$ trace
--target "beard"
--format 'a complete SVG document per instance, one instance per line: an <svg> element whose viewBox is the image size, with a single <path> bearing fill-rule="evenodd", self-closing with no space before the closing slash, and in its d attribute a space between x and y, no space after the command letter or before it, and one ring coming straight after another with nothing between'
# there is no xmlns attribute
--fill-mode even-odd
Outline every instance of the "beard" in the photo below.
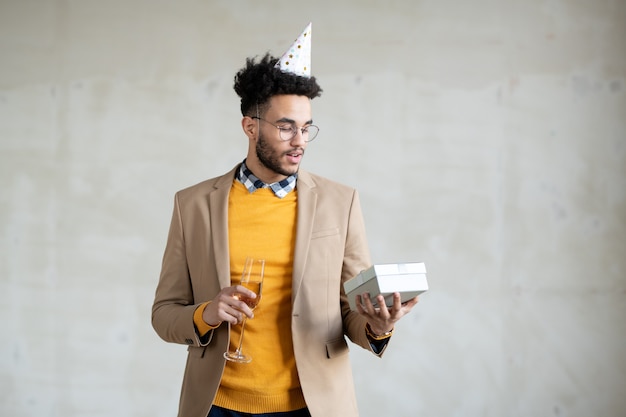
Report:
<svg viewBox="0 0 626 417"><path fill-rule="evenodd" d="M276 150L274 150L261 133L260 131L259 134L256 146L256 151L257 157L261 164L268 169L280 175L289 176L297 173L298 168L291 170L287 170L281 166L280 158L282 155L278 154Z"/></svg>

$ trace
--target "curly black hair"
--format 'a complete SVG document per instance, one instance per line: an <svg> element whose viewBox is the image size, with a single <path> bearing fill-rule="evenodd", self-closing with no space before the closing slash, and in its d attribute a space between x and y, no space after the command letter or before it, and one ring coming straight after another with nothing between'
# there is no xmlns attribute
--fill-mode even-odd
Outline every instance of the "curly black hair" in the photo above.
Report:
<svg viewBox="0 0 626 417"><path fill-rule="evenodd" d="M241 109L242 115L253 115L253 111L257 105L265 110L265 106L271 97L275 95L290 94L306 96L311 99L321 95L322 90L314 77L305 77L283 72L278 68L274 68L279 59L267 53L258 63L254 58L246 58L246 66L237 73L234 78L234 90L241 99Z"/></svg>

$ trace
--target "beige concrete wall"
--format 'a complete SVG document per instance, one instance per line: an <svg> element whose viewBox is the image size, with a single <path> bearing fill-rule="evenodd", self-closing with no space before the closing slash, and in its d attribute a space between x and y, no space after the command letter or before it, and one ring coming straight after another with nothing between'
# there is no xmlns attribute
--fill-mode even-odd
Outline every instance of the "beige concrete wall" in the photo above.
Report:
<svg viewBox="0 0 626 417"><path fill-rule="evenodd" d="M308 150L304 167L354 186L361 192L374 261L426 261L432 288L412 314L399 324L391 346L382 361L354 348L351 351L362 416L626 416L626 78L626 2L617 0L336 1L288 2L182 1L0 0L0 416L173 416L176 409L186 348L163 343L150 328L150 307L176 190L225 171L243 158L246 147L231 78L248 56L284 50L309 21L313 21L313 70L326 92L314 105L314 117L322 130Z"/></svg>

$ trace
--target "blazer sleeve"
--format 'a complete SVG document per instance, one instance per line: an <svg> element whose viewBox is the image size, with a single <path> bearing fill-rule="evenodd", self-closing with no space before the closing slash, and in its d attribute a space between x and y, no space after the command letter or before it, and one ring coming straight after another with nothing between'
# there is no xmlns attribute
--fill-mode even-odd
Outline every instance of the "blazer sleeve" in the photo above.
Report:
<svg viewBox="0 0 626 417"><path fill-rule="evenodd" d="M175 197L173 213L162 263L162 267L158 285L156 289L154 302L152 308L152 325L158 335L164 340L168 342L199 346L208 344L212 335L212 331L200 338L195 329L193 318L194 312L202 303L195 303L189 268L187 261L187 253L181 208L179 191Z"/></svg>
<svg viewBox="0 0 626 417"><path fill-rule="evenodd" d="M343 283L357 275L361 271L371 266L370 252L368 247L364 220L358 193L355 189L352 197L352 201L350 206L346 238L344 253L344 257L341 280L342 284L340 289L341 293L341 308L343 319L345 333L352 342L366 349L381 357L387 345L386 344L377 352L373 347L366 333L365 327L367 320L357 312L350 309L347 296L343 288Z"/></svg>

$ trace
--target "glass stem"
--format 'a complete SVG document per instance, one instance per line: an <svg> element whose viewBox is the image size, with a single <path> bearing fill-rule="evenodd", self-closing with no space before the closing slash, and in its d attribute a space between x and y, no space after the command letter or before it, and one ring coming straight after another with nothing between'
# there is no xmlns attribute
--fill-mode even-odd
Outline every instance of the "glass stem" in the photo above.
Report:
<svg viewBox="0 0 626 417"><path fill-rule="evenodd" d="M241 356L241 352L244 334L245 326L247 317L244 316L242 322L242 326L239 340L238 347L236 351L237 354Z"/></svg>

